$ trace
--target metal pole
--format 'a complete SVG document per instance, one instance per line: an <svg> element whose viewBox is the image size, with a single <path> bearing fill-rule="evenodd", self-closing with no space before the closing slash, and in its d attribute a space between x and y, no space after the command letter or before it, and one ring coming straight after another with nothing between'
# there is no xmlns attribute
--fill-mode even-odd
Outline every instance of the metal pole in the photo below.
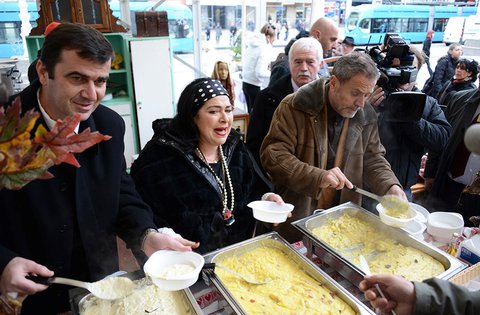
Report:
<svg viewBox="0 0 480 315"><path fill-rule="evenodd" d="M323 0L312 0L311 5L311 15L310 26L318 19L325 16L324 8L325 4L325 1Z"/></svg>
<svg viewBox="0 0 480 315"><path fill-rule="evenodd" d="M165 2L167 0L160 0L156 2L150 9L152 11L153 11L159 6Z"/></svg>
<svg viewBox="0 0 480 315"><path fill-rule="evenodd" d="M194 47L194 67L202 72L203 72L202 65L202 44L201 35L202 31L201 24L201 11L200 0L192 0L193 21L193 25ZM195 77L199 79L199 72L195 71Z"/></svg>

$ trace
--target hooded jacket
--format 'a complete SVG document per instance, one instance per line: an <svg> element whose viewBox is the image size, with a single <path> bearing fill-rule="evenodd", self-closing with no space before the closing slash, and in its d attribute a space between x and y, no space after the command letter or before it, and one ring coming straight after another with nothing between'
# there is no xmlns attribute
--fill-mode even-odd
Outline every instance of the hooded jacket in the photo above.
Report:
<svg viewBox="0 0 480 315"><path fill-rule="evenodd" d="M291 242L300 239L300 234L291 227L289 222L311 215L316 208L317 202L321 192L320 183L326 171L324 166L327 160L328 141L326 123L325 106L328 106L329 78L322 78L301 87L296 93L288 95L280 104L273 117L270 129L261 147L260 156L263 165L285 202L292 203L295 207L292 217L285 223L280 226L279 232ZM345 146L344 158L341 169L348 179L356 186L362 187L364 182L378 195L384 195L392 185L400 185L384 156L385 150L380 142L377 125L377 116L372 106L367 103L363 109L359 109L355 116L351 120ZM352 191L345 189L340 192L340 203L351 201L360 204L362 196Z"/></svg>
<svg viewBox="0 0 480 315"><path fill-rule="evenodd" d="M260 87L268 85L268 79L270 76L269 66L272 59L270 59L272 55L272 46L267 44L266 41L265 35L258 33L254 33L252 36L244 55L242 78L244 82Z"/></svg>

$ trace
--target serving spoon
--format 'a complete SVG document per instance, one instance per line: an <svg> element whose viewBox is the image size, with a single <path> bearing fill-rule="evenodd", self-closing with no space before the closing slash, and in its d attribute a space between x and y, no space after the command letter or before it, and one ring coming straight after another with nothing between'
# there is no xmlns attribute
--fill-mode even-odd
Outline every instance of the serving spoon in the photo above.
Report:
<svg viewBox="0 0 480 315"><path fill-rule="evenodd" d="M266 284L272 281L272 279L271 278L267 278L262 281L255 278L251 276L247 276L236 272L226 267L213 263L206 263L203 268L204 269L208 269L213 271L214 272L215 267L223 270L240 278L248 283L258 285Z"/></svg>
<svg viewBox="0 0 480 315"><path fill-rule="evenodd" d="M408 211L408 210L410 206L408 202L395 195L391 195L379 196L377 195L362 189L354 185L351 189L351 190L368 197L377 201L386 209L396 209Z"/></svg>
<svg viewBox="0 0 480 315"><path fill-rule="evenodd" d="M28 279L37 283L43 284L48 286L55 283L60 284L69 285L86 289L92 293L97 298L108 300L112 300L122 298L132 293L136 286L130 278L122 277L108 277L95 282L85 282L77 280L59 277L50 277L30 276L32 275L25 277Z"/></svg>

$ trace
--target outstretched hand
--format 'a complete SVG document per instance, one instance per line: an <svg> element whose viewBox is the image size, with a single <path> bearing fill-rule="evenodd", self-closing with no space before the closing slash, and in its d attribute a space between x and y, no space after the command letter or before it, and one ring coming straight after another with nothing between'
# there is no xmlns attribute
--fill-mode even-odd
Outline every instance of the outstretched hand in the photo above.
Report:
<svg viewBox="0 0 480 315"><path fill-rule="evenodd" d="M375 309L379 310L383 313L387 313L394 309L397 315L409 315L413 313L415 303L416 299L415 294L415 289L413 283L400 276L394 275L371 275L369 276L365 276L364 280L360 282L359 288L363 292L365 297ZM379 284L386 297L384 298L376 291L374 284Z"/></svg>
<svg viewBox="0 0 480 315"><path fill-rule="evenodd" d="M195 248L199 248L199 243L187 240L181 237L173 237L164 233L151 233L146 236L144 244L143 250L147 256L151 256L155 251L166 249L178 251L190 251Z"/></svg>

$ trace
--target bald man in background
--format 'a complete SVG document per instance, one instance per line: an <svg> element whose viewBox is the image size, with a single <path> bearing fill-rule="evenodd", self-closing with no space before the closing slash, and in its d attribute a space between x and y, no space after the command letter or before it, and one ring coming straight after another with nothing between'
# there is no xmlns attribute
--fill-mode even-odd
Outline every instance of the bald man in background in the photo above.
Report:
<svg viewBox="0 0 480 315"><path fill-rule="evenodd" d="M321 43L323 50L324 58L332 57L332 50L336 48L338 39L338 32L339 32L337 24L331 19L325 17L321 17L315 21L311 27L310 32L310 36L316 39ZM320 76L326 77L330 76L327 63L324 63L322 67L319 72Z"/></svg>

